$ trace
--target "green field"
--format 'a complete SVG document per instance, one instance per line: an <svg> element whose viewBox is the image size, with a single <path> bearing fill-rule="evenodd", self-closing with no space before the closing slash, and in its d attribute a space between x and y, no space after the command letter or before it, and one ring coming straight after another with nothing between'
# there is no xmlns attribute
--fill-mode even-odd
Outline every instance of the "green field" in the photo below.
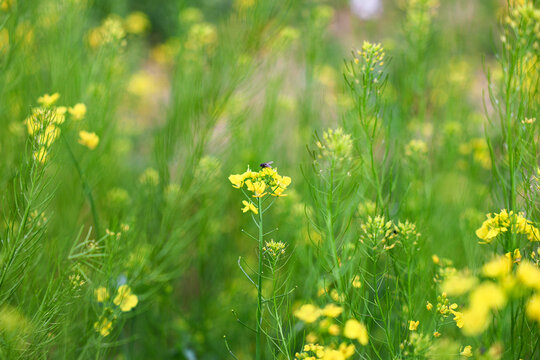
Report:
<svg viewBox="0 0 540 360"><path fill-rule="evenodd" d="M505 359L540 359L540 72L540 0L0 0L0 359L139 359L232 360Z"/></svg>

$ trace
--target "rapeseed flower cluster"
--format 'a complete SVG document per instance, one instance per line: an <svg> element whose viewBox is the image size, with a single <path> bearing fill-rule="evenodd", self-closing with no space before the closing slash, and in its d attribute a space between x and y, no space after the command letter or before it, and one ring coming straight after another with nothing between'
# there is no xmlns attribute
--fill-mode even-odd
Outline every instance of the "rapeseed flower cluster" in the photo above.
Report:
<svg viewBox="0 0 540 360"><path fill-rule="evenodd" d="M104 304L106 305L98 321L94 323L94 329L104 337L109 335L113 327L113 323L119 316L123 312L128 312L137 306L138 302L138 297L134 294L133 294L131 289L128 285L124 284L117 289L116 295L112 301L112 305L110 302L110 295L108 289L102 286L98 288L94 291L94 295L98 303ZM115 307L112 306L113 303Z"/></svg>
<svg viewBox="0 0 540 360"><path fill-rule="evenodd" d="M46 162L51 146L58 138L61 132L60 127L66 120L66 114L69 114L72 120L77 121L83 119L86 113L86 106L80 103L68 108L64 106L55 106L60 96L59 92L51 94L45 94L37 99L40 106L32 108L30 116L26 118L24 122L26 126L28 134L33 137L37 146L33 154L34 159L42 164ZM97 135L93 142L97 146Z"/></svg>
<svg viewBox="0 0 540 360"><path fill-rule="evenodd" d="M278 174L277 169L269 167L264 167L258 172L251 171L249 168L243 174L234 174L229 176L229 180L234 188L241 189L246 196L246 200L242 201L243 206L242 210L244 213L250 211L255 214L260 213L257 205L245 191L251 193L252 197L259 199L269 196L282 197L287 195L283 193L291 183L291 178L287 176L282 176Z"/></svg>
<svg viewBox="0 0 540 360"><path fill-rule="evenodd" d="M469 141L461 144L460 144L458 149L461 155L469 157L472 157L472 161L476 164L487 170L491 169L492 164L488 144L484 138L474 138Z"/></svg>
<svg viewBox="0 0 540 360"><path fill-rule="evenodd" d="M362 244L366 244L373 248L381 247L385 250L391 250L395 245L396 243L390 244L390 241L396 237L397 233L396 227L392 221L386 221L384 216L368 216L366 222L362 223L360 227L361 232L360 233L359 240Z"/></svg>
<svg viewBox="0 0 540 360"><path fill-rule="evenodd" d="M492 322L492 313L501 311L512 299L525 298L525 313L530 319L540 323L540 269L538 265L528 260L522 260L520 252L516 251L495 257L490 261L483 265L481 273L484 281L462 272L455 274L443 283L443 288L453 295L458 296L468 294L468 305L460 312L456 311L458 305L454 304L448 307L448 311L454 315L454 319L465 335L470 336L478 335L484 332ZM444 304L441 308L446 308Z"/></svg>
<svg viewBox="0 0 540 360"><path fill-rule="evenodd" d="M322 141L317 141L316 144L318 150L317 159L327 159L335 162L339 162L351 159L353 144L351 135L344 132L342 128L336 129L329 129L324 132Z"/></svg>
<svg viewBox="0 0 540 360"><path fill-rule="evenodd" d="M367 41L364 41L361 49L357 50L353 61L356 64L362 64L360 69L363 73L367 71L371 72L375 71L376 67L380 67L384 66L384 62L385 54L383 47L380 43L374 44Z"/></svg>
<svg viewBox="0 0 540 360"><path fill-rule="evenodd" d="M309 303L301 306L292 314L306 324L311 330L306 336L306 341L309 343L323 342L325 338L331 337L333 344L336 337L339 337L355 341L364 346L368 344L369 340L367 328L364 324L353 318L349 319L343 322L339 320L344 310L341 306L331 303L322 308ZM337 356L336 350L353 349L354 354L354 345L342 342L339 349L328 347L320 346L319 350L324 350L324 356ZM296 355L301 359L309 358L309 356L313 356L313 350L307 352L304 347L304 352ZM334 357L315 357L315 359L325 359L327 358L334 359ZM336 357L338 359L347 359L348 355L344 357ZM347 352L341 353L344 356Z"/></svg>
<svg viewBox="0 0 540 360"><path fill-rule="evenodd" d="M112 44L120 44L121 46L125 46L126 42L125 43L126 31L124 28L123 20L119 16L115 15L111 15L105 19L100 26L92 29L90 31L88 34L88 42L91 48L95 49L105 45Z"/></svg>
<svg viewBox="0 0 540 360"><path fill-rule="evenodd" d="M537 51L540 50L540 10L531 2L527 1L512 8L510 12L503 21L509 26L511 31L507 31L507 34L514 36L522 41L525 46L530 38L532 42L531 48ZM505 42L506 38L502 40Z"/></svg>
<svg viewBox="0 0 540 360"><path fill-rule="evenodd" d="M485 220L480 228L476 230L477 237L483 240L479 243L486 244L490 243L500 235L508 232L516 234L521 234L526 235L529 241L540 241L540 230L532 224L531 220L527 220L522 212L516 214L512 211L509 212L505 209L497 214L487 214L487 220Z"/></svg>
<svg viewBox="0 0 540 360"><path fill-rule="evenodd" d="M272 257L275 258L279 257L281 255L285 254L286 245L282 242L280 241L276 242L276 241L272 239L272 240L266 242L264 248L263 246L263 251L264 251Z"/></svg>
<svg viewBox="0 0 540 360"><path fill-rule="evenodd" d="M427 155L428 150L427 145L424 140L418 139L413 139L407 144L405 148L405 152L406 156L411 157L422 159L426 154Z"/></svg>

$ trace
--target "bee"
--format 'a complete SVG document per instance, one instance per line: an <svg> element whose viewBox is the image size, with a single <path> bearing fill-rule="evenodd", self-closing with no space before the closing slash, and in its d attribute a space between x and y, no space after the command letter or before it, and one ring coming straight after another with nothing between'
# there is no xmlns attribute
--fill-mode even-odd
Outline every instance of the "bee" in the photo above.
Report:
<svg viewBox="0 0 540 360"><path fill-rule="evenodd" d="M273 164L273 161L270 161L262 163L260 165L261 168L272 168L271 164Z"/></svg>

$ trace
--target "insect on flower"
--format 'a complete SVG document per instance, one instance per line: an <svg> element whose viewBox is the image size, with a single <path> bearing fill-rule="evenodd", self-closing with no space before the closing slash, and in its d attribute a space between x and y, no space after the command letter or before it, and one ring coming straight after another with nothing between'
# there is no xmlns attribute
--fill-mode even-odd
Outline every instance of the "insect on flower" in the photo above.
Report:
<svg viewBox="0 0 540 360"><path fill-rule="evenodd" d="M260 167L263 168L272 168L271 164L273 164L273 161L268 161L270 162L265 162L260 164Z"/></svg>

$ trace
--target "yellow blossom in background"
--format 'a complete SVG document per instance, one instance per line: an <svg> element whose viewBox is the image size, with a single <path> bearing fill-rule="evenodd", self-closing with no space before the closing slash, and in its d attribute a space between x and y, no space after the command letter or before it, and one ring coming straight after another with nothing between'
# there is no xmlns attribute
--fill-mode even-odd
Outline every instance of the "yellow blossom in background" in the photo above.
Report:
<svg viewBox="0 0 540 360"><path fill-rule="evenodd" d="M0 10L4 11L8 11L13 5L15 2L15 0L0 0Z"/></svg>
<svg viewBox="0 0 540 360"><path fill-rule="evenodd" d="M506 303L506 296L500 286L492 282L483 282L471 292L470 297L470 303L473 308L477 308L498 309L502 308Z"/></svg>
<svg viewBox="0 0 540 360"><path fill-rule="evenodd" d="M435 265L438 265L440 262L440 258L435 254L432 255L432 260Z"/></svg>
<svg viewBox="0 0 540 360"><path fill-rule="evenodd" d="M519 281L529 288L533 288L540 291L540 269L535 265L528 261L522 261L518 267L516 274Z"/></svg>
<svg viewBox="0 0 540 360"><path fill-rule="evenodd" d="M49 107L51 106L59 99L60 95L59 93L55 93L51 95L47 94L46 94L38 98L38 103L44 106Z"/></svg>
<svg viewBox="0 0 540 360"><path fill-rule="evenodd" d="M217 30L215 26L208 23L202 22L200 23L196 23L190 27L187 36L187 40L185 44L185 48L191 50L197 51L200 50L204 50L207 52L211 52L216 44L218 39L218 35Z"/></svg>
<svg viewBox="0 0 540 360"><path fill-rule="evenodd" d="M306 335L306 342L309 343L313 343L317 342L318 338L317 335L312 332L311 332Z"/></svg>
<svg viewBox="0 0 540 360"><path fill-rule="evenodd" d="M452 275L451 275L443 282L442 287L443 292L451 296L459 296L466 293L476 285L478 281L476 277L469 275L465 273L457 273Z"/></svg>
<svg viewBox="0 0 540 360"><path fill-rule="evenodd" d="M356 339L359 343L363 345L367 345L368 341L369 342L367 329L365 325L354 319L349 319L345 324L343 332L344 336L350 339Z"/></svg>
<svg viewBox="0 0 540 360"><path fill-rule="evenodd" d="M63 106L59 106L54 109L55 110L52 116L53 116L53 122L58 125L64 123L65 121L65 115L67 111L67 108Z"/></svg>
<svg viewBox="0 0 540 360"><path fill-rule="evenodd" d="M159 181L160 180L158 171L152 168L147 168L140 176L138 181L142 184L154 186L158 185Z"/></svg>
<svg viewBox="0 0 540 360"><path fill-rule="evenodd" d="M462 319L463 325L461 328L464 334L468 336L475 336L481 334L488 326L491 319L488 307L478 307L476 308L469 308L464 310L462 314Z"/></svg>
<svg viewBox="0 0 540 360"><path fill-rule="evenodd" d="M352 344L347 345L346 343L341 343L339 346L338 350L341 352L345 359L347 359L354 355L355 353L355 346Z"/></svg>
<svg viewBox="0 0 540 360"><path fill-rule="evenodd" d="M103 20L102 24L98 27L91 29L88 34L88 42L91 48L96 48L103 45L116 43L121 45L125 45L125 42L123 40L126 34L121 18L116 15L108 15L110 16Z"/></svg>
<svg viewBox="0 0 540 360"><path fill-rule="evenodd" d="M311 304L304 304L298 309L294 312L294 316L307 323L312 323L316 321L321 315L321 310L317 307Z"/></svg>
<svg viewBox="0 0 540 360"><path fill-rule="evenodd" d="M533 295L528 301L526 305L526 313L529 318L536 321L540 324L540 294L536 293L538 294Z"/></svg>
<svg viewBox="0 0 540 360"><path fill-rule="evenodd" d="M426 305L426 309L429 311L431 311L433 309L433 305L428 301Z"/></svg>
<svg viewBox="0 0 540 360"><path fill-rule="evenodd" d="M81 120L85 117L87 110L86 106L82 103L79 103L69 108L68 111L72 118L72 119L77 121Z"/></svg>
<svg viewBox="0 0 540 360"><path fill-rule="evenodd" d="M150 21L145 13L138 11L133 12L127 16L124 22L124 26L127 33L136 34L142 34L150 28Z"/></svg>
<svg viewBox="0 0 540 360"><path fill-rule="evenodd" d="M242 208L242 211L245 213L249 211L251 211L255 214L258 214L258 210L256 206L252 203L245 200L242 201L244 208Z"/></svg>
<svg viewBox="0 0 540 360"><path fill-rule="evenodd" d="M506 256L498 256L489 262L485 264L482 268L482 274L487 277L496 278L502 277L506 275L510 272L512 265L512 261Z"/></svg>
<svg viewBox="0 0 540 360"><path fill-rule="evenodd" d="M419 321L410 320L408 323L409 325L409 330L412 331L416 331L419 325Z"/></svg>
<svg viewBox="0 0 540 360"><path fill-rule="evenodd" d="M469 346L465 346L460 352L460 355L463 356L467 357L471 357L473 356L472 351L472 346L468 345Z"/></svg>
<svg viewBox="0 0 540 360"><path fill-rule="evenodd" d="M437 331L436 330L433 334L433 335L435 338L439 338L441 335L441 333Z"/></svg>
<svg viewBox="0 0 540 360"><path fill-rule="evenodd" d="M325 316L333 318L337 318L343 311L343 308L332 303L331 303L327 305L322 309L322 314Z"/></svg>
<svg viewBox="0 0 540 360"><path fill-rule="evenodd" d="M135 307L138 303L138 297L131 293L131 288L127 285L123 285L118 288L117 296L113 299L114 304L120 307L121 311L125 312L129 311Z"/></svg>
<svg viewBox="0 0 540 360"><path fill-rule="evenodd" d="M340 332L340 328L337 324L333 324L328 327L328 333L333 336L338 336Z"/></svg>
<svg viewBox="0 0 540 360"><path fill-rule="evenodd" d="M361 288L362 284L360 280L360 276L359 275L355 275L354 279L353 277L352 286L355 288Z"/></svg>
<svg viewBox="0 0 540 360"><path fill-rule="evenodd" d="M98 287L94 292L95 295L98 302L102 303L109 299L109 295L108 290L104 287Z"/></svg>
<svg viewBox="0 0 540 360"><path fill-rule="evenodd" d="M109 335L111 330L112 330L112 321L104 317L104 318L99 321L94 323L94 329L104 337L105 337Z"/></svg>
<svg viewBox="0 0 540 360"><path fill-rule="evenodd" d="M420 157L426 155L428 151L427 144L422 140L418 139L414 139L409 142L405 148L405 152L406 156L412 157L412 156L416 157Z"/></svg>
<svg viewBox="0 0 540 360"><path fill-rule="evenodd" d="M78 142L82 145L87 147L91 150L94 150L97 146L99 142L99 137L93 132L88 132L83 130L79 132L79 138Z"/></svg>
<svg viewBox="0 0 540 360"><path fill-rule="evenodd" d="M201 10L195 7L188 7L180 12L179 17L179 19L180 23L185 24L191 24L201 22L204 20L204 15Z"/></svg>
<svg viewBox="0 0 540 360"><path fill-rule="evenodd" d="M531 221L526 219L523 213L515 213L512 211L509 212L503 208L499 214L487 214L487 220L485 220L480 228L476 230L477 237L481 239L481 244L489 244L502 233L508 232L509 231L516 234L522 234L526 235L529 241L540 241L540 230L533 225Z"/></svg>
<svg viewBox="0 0 540 360"><path fill-rule="evenodd" d="M131 94L141 97L148 97L155 94L159 91L159 87L156 81L156 77L147 71L139 71L131 76L127 85L127 91Z"/></svg>

